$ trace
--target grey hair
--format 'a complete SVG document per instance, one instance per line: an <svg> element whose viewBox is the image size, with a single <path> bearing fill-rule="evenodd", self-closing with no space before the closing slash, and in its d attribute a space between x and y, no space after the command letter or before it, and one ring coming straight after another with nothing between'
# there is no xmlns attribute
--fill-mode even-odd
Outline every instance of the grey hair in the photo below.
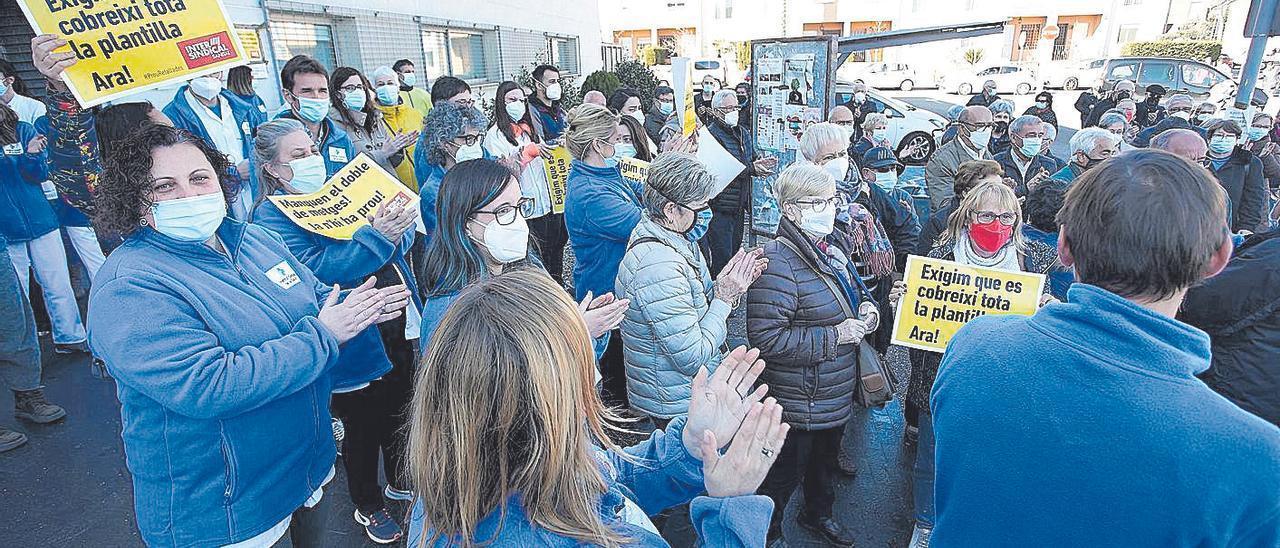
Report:
<svg viewBox="0 0 1280 548"><path fill-rule="evenodd" d="M654 219L665 219L664 207L669 203L685 206L710 199L716 185L716 179L696 157L690 154L681 152L667 152L659 155L650 165L646 179L642 198L643 204L649 216Z"/></svg>
<svg viewBox="0 0 1280 548"><path fill-rule="evenodd" d="M1017 133L1030 126L1043 124L1042 120L1035 116L1029 115L1024 115L1018 117L1011 122L1009 128L1010 132Z"/></svg>
<svg viewBox="0 0 1280 548"><path fill-rule="evenodd" d="M847 137L844 129L834 123L822 122L809 127L801 137L799 144L800 152L805 159L811 162L816 162L820 150L834 143L847 144Z"/></svg>
<svg viewBox="0 0 1280 548"><path fill-rule="evenodd" d="M1058 134L1058 130L1055 126L1051 124L1046 122L1042 122L1043 126L1044 136L1044 140L1049 141L1055 141Z"/></svg>
<svg viewBox="0 0 1280 548"><path fill-rule="evenodd" d="M464 133L467 128L473 128L483 133L488 124L487 117L478 109L473 106L464 106L448 101L442 101L434 106L424 120L423 128L419 137L418 148L424 149L428 162L437 165L443 165L449 154L444 148L444 144L451 142Z"/></svg>
<svg viewBox="0 0 1280 548"><path fill-rule="evenodd" d="M883 124L888 125L888 117L882 113L868 113L866 116L862 125L862 129L868 131L877 125Z"/></svg>
<svg viewBox="0 0 1280 548"><path fill-rule="evenodd" d="M725 100L731 97L736 100L737 97L735 89L721 89L715 93L712 99L711 105L714 109L720 107Z"/></svg>
<svg viewBox="0 0 1280 548"><path fill-rule="evenodd" d="M1131 87L1136 93L1136 83L1132 80L1126 79L1122 79L1117 81L1113 88L1114 89L1119 89L1123 85L1127 84L1126 88L1127 87Z"/></svg>
<svg viewBox="0 0 1280 548"><path fill-rule="evenodd" d="M1166 108L1172 107L1174 103L1181 103L1191 107L1195 107L1193 98L1187 94L1175 94L1166 101Z"/></svg>
<svg viewBox="0 0 1280 548"><path fill-rule="evenodd" d="M865 92L868 90L868 86L863 82L854 82L851 87L854 93L860 91Z"/></svg>
<svg viewBox="0 0 1280 548"><path fill-rule="evenodd" d="M256 167L259 181L274 181L275 177L266 171L267 165L274 164L278 156L280 140L285 136L295 132L307 133L307 129L300 121L290 118L279 118L262 124L257 128L252 151L253 163Z"/></svg>
<svg viewBox="0 0 1280 548"><path fill-rule="evenodd" d="M832 175L815 164L797 162L782 171L773 185L773 193L780 207L805 197L816 195L830 188L834 188L836 183Z"/></svg>
<svg viewBox="0 0 1280 548"><path fill-rule="evenodd" d="M1109 112L1100 117L1098 125L1099 128L1106 128L1118 123L1124 125L1126 129L1128 126L1128 121L1126 117L1123 113L1111 113Z"/></svg>
<svg viewBox="0 0 1280 548"><path fill-rule="evenodd" d="M1088 152L1095 149L1100 145L1104 144L1108 146L1119 146L1122 138L1100 127L1089 127L1076 132L1069 141L1069 147L1071 155L1077 152Z"/></svg>
<svg viewBox="0 0 1280 548"><path fill-rule="evenodd" d="M398 74L389 66L383 65L374 69L370 75L370 79L374 82L383 77L398 78Z"/></svg>
<svg viewBox="0 0 1280 548"><path fill-rule="evenodd" d="M983 81L983 88L989 87L996 87L997 85L995 81L990 79Z"/></svg>
<svg viewBox="0 0 1280 548"><path fill-rule="evenodd" d="M1011 101L1002 99L992 103L989 107L993 115L1002 112L1012 116L1015 106Z"/></svg>

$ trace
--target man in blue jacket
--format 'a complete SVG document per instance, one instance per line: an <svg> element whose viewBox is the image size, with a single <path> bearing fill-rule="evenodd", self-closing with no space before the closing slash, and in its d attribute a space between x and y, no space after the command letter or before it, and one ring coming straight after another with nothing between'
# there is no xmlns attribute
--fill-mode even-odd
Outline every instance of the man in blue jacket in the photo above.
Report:
<svg viewBox="0 0 1280 548"><path fill-rule="evenodd" d="M316 60L304 55L298 55L289 60L281 70L282 91L289 109L281 113L278 117L300 120L310 133L326 163L327 175L331 177L355 157L356 151L345 131L338 127L327 116L330 105L328 79L328 71Z"/></svg>
<svg viewBox="0 0 1280 548"><path fill-rule="evenodd" d="M1006 182L1012 181L1016 196L1025 197L1030 189L1059 170L1056 162L1040 154L1044 137L1043 123L1037 116L1023 115L1012 121L1009 126L1009 132L1011 143L1009 150L996 154L993 159L1003 167Z"/></svg>
<svg viewBox="0 0 1280 548"><path fill-rule="evenodd" d="M1058 216L1060 261L1075 269L1078 283L1069 288L1067 302L1048 304L1033 316L1000 315L975 318L955 335L945 353L931 397L936 435L936 521L931 541L938 546L1280 546L1280 429L1230 403L1195 377L1210 366L1210 336L1174 318L1191 286L1222 271L1231 255L1224 191L1202 167L1163 151L1139 150L1109 160L1076 180Z"/></svg>
<svg viewBox="0 0 1280 548"><path fill-rule="evenodd" d="M266 114L224 88L224 73L219 72L189 80L188 85L180 88L171 102L163 110L177 128L187 130L214 146L222 153L229 157L240 181L249 181L249 161L253 144L253 136L257 126L266 121ZM243 189L232 208L234 218L245 220L252 205L255 193L252 188Z"/></svg>

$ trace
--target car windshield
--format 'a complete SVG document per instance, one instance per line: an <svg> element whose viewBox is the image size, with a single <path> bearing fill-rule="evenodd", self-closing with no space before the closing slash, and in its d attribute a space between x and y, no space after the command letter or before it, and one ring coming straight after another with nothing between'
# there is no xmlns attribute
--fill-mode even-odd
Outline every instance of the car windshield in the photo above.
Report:
<svg viewBox="0 0 1280 548"><path fill-rule="evenodd" d="M1225 79L1222 75L1211 69L1202 65L1190 64L1186 64L1182 66L1182 78L1185 84L1193 87L1210 88L1221 82Z"/></svg>
<svg viewBox="0 0 1280 548"><path fill-rule="evenodd" d="M713 70L719 68L719 61L695 61L694 66L695 70Z"/></svg>

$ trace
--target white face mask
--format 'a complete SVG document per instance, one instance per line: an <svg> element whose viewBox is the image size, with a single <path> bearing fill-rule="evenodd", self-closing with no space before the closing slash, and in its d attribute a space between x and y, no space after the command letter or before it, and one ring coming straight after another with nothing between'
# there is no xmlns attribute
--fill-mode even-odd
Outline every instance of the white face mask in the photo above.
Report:
<svg viewBox="0 0 1280 548"><path fill-rule="evenodd" d="M157 202L151 207L156 231L169 237L183 242L200 242L208 240L222 223L226 213L226 202L222 191L203 195Z"/></svg>
<svg viewBox="0 0 1280 548"><path fill-rule="evenodd" d="M874 182L878 187L887 191L891 191L897 186L898 178L896 171L892 170L887 172L876 172L876 176Z"/></svg>
<svg viewBox="0 0 1280 548"><path fill-rule="evenodd" d="M645 121L644 114L639 111L635 111L628 114L629 116L637 121L643 125Z"/></svg>
<svg viewBox="0 0 1280 548"><path fill-rule="evenodd" d="M974 146L980 149L985 149L989 144L992 134L992 129L984 129L971 132L969 138Z"/></svg>
<svg viewBox="0 0 1280 548"><path fill-rule="evenodd" d="M513 121L520 121L524 116L526 112L526 105L524 101L514 101L516 102L506 103L505 108L506 112Z"/></svg>
<svg viewBox="0 0 1280 548"><path fill-rule="evenodd" d="M478 142L472 145L465 145L457 149L454 155L455 163L459 163L470 160L482 158L484 153L480 143Z"/></svg>
<svg viewBox="0 0 1280 548"><path fill-rule="evenodd" d="M189 84L192 92L197 96L204 99L209 100L213 99L219 95L223 88L223 82L217 78L209 76L192 79Z"/></svg>
<svg viewBox="0 0 1280 548"><path fill-rule="evenodd" d="M547 98L553 101L560 100L562 93L562 88L560 83L557 83L546 86L545 94Z"/></svg>
<svg viewBox="0 0 1280 548"><path fill-rule="evenodd" d="M834 223L837 209L829 204L820 212L809 209L803 209L800 213L801 220L799 226L801 229L812 236L825 236L830 234L834 229Z"/></svg>
<svg viewBox="0 0 1280 548"><path fill-rule="evenodd" d="M327 166L322 156L314 154L306 157L293 160L287 163L293 172L293 178L287 182L290 187L303 194L308 194L318 191L325 183L327 179Z"/></svg>
<svg viewBox="0 0 1280 548"><path fill-rule="evenodd" d="M822 165L822 169L831 175L837 181L844 181L847 176L850 164L848 157L838 157L827 162Z"/></svg>
<svg viewBox="0 0 1280 548"><path fill-rule="evenodd" d="M724 115L724 120L725 124L732 127L737 125L739 121L739 113L735 110Z"/></svg>
<svg viewBox="0 0 1280 548"><path fill-rule="evenodd" d="M858 91L853 94L854 101L858 103L865 101L866 97L866 93Z"/></svg>
<svg viewBox="0 0 1280 548"><path fill-rule="evenodd" d="M402 73L401 75L403 84L407 86L412 87L416 85L416 73Z"/></svg>
<svg viewBox="0 0 1280 548"><path fill-rule="evenodd" d="M501 225L496 219L485 225L483 244L492 258L502 264L507 264L524 259L527 255L529 228L523 215L517 213L515 221L508 225Z"/></svg>
<svg viewBox="0 0 1280 548"><path fill-rule="evenodd" d="M1191 111L1179 111L1171 114L1172 117L1180 118L1185 121L1190 121L1191 117Z"/></svg>

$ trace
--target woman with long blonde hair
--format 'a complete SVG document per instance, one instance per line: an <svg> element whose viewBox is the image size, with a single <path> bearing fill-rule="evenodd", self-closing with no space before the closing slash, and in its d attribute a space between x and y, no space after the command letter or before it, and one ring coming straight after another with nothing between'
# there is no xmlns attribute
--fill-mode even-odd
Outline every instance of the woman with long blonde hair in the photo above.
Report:
<svg viewBox="0 0 1280 548"><path fill-rule="evenodd" d="M789 427L781 423L781 409L772 398L764 399L767 386L751 389L764 366L756 351L739 348L727 355L712 375L703 367L694 379L694 397L688 413L638 445L624 449L613 445L605 434L606 420L613 418L595 392L592 342L574 302L547 274L534 270L515 270L481 280L462 292L443 318L420 365L410 419L408 462L416 501L412 512L408 546L471 546L476 544L540 546L666 546L647 516L692 500L692 518L705 544L717 546L762 546L773 505L767 497L754 495L782 445Z"/></svg>

